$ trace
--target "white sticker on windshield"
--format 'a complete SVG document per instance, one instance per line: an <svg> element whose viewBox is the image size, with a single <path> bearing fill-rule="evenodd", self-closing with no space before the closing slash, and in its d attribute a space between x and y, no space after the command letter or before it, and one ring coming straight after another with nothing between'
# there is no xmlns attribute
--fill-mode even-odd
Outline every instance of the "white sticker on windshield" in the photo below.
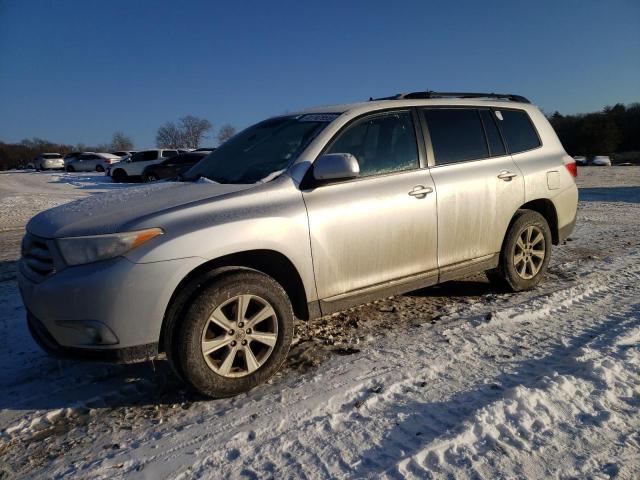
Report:
<svg viewBox="0 0 640 480"><path fill-rule="evenodd" d="M341 114L337 113L328 113L324 114L307 114L302 116L298 118L298 121L305 122L331 122L337 118Z"/></svg>
<svg viewBox="0 0 640 480"><path fill-rule="evenodd" d="M501 121L503 121L503 117L501 113L501 112L496 110L495 113L496 117Z"/></svg>

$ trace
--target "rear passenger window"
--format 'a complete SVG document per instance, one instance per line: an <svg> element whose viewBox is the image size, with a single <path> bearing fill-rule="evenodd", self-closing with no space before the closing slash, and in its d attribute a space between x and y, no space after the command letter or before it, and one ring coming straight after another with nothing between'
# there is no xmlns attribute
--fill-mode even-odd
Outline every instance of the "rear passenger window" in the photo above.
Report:
<svg viewBox="0 0 640 480"><path fill-rule="evenodd" d="M474 109L427 109L423 111L427 124L435 155L436 165L440 165L484 158L488 157L488 150L484 131L478 111Z"/></svg>
<svg viewBox="0 0 640 480"><path fill-rule="evenodd" d="M485 130L489 147L489 152L490 156L499 156L507 154L499 131L496 125L494 114L489 110L483 109L485 110L480 110L480 114Z"/></svg>
<svg viewBox="0 0 640 480"><path fill-rule="evenodd" d="M530 150L539 147L541 144L537 134L526 112L519 110L501 110L498 118L502 117L500 124L507 144L512 154Z"/></svg>
<svg viewBox="0 0 640 480"><path fill-rule="evenodd" d="M355 156L359 163L360 169L360 177L410 170L419 168L417 144L413 122L409 112L403 111L374 115L356 121L345 129L332 144L326 153L350 153Z"/></svg>
<svg viewBox="0 0 640 480"><path fill-rule="evenodd" d="M144 161L156 160L158 157L158 152L155 150L150 150L148 151L144 151L138 152L131 157L131 161L133 162Z"/></svg>
<svg viewBox="0 0 640 480"><path fill-rule="evenodd" d="M164 150L162 154L163 157L168 158L172 157L178 154L179 153L175 150Z"/></svg>

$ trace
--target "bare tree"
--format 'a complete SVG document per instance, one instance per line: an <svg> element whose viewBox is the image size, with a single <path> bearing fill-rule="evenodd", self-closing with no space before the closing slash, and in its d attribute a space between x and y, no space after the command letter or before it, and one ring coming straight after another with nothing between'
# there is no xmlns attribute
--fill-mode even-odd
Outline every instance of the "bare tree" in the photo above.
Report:
<svg viewBox="0 0 640 480"><path fill-rule="evenodd" d="M205 138L207 132L208 132L212 129L212 125L210 121L189 115L180 119L179 129L182 131L184 146L188 148L197 148L200 146L200 142Z"/></svg>
<svg viewBox="0 0 640 480"><path fill-rule="evenodd" d="M115 151L128 151L133 150L134 146L133 141L131 137L126 135L121 131L116 131L113 135L111 145L111 149Z"/></svg>
<svg viewBox="0 0 640 480"><path fill-rule="evenodd" d="M220 145L224 143L236 134L236 127L230 124L225 124L220 127L217 136L218 144Z"/></svg>
<svg viewBox="0 0 640 480"><path fill-rule="evenodd" d="M98 152L107 152L111 149L111 145L110 144L102 143L104 144L100 144L96 145L93 151Z"/></svg>
<svg viewBox="0 0 640 480"><path fill-rule="evenodd" d="M158 148L180 148L184 146L184 140L183 133L179 127L173 122L167 122L158 129L156 136L156 143Z"/></svg>

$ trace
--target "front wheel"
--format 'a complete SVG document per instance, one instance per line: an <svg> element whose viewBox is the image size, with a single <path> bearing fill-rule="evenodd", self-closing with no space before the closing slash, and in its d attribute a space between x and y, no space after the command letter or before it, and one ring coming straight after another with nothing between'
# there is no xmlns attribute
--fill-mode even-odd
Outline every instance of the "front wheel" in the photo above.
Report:
<svg viewBox="0 0 640 480"><path fill-rule="evenodd" d="M184 318L176 327L176 343L171 361L177 363L174 367L193 388L210 397L227 397L245 392L265 382L277 372L285 360L291 344L294 330L294 317L290 300L280 284L267 275L251 270L241 270L223 274L199 294L188 309Z"/></svg>
<svg viewBox="0 0 640 480"><path fill-rule="evenodd" d="M550 259L552 242L550 228L545 218L539 213L529 210L520 210L512 222L506 235L500 255L499 264L496 269L487 272L487 276L492 282L506 287L510 290L516 292L530 289L539 284L545 273Z"/></svg>

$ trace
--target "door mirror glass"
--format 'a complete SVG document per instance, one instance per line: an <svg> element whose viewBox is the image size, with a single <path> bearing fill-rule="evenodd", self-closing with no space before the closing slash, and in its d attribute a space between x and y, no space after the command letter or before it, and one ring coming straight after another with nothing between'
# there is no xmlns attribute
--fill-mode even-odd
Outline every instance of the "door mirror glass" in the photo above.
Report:
<svg viewBox="0 0 640 480"><path fill-rule="evenodd" d="M316 180L324 181L331 180L342 180L355 178L359 176L360 170L359 163L355 156L349 153L334 153L321 155L314 163L313 168L313 175Z"/></svg>

